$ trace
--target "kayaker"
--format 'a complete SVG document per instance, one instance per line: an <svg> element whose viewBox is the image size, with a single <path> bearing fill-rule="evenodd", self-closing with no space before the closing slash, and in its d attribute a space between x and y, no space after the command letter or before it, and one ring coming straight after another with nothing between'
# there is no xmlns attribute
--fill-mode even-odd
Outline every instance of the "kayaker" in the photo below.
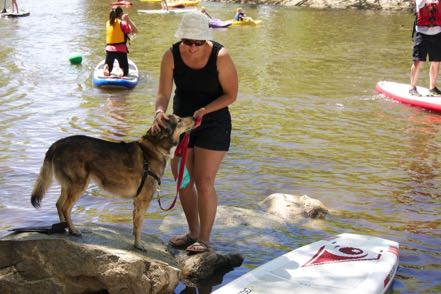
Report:
<svg viewBox="0 0 441 294"><path fill-rule="evenodd" d="M136 34L138 31L136 26L126 13L125 15L122 8L119 6L114 9L112 9L109 15L109 19L106 24L106 57L103 69L103 76L109 76L113 69L113 65L116 58L122 71L122 73L117 74L120 76L127 76L129 71L128 56L128 48L126 43L129 39L128 35L132 33Z"/></svg>
<svg viewBox="0 0 441 294"><path fill-rule="evenodd" d="M239 21L247 20L248 18L244 12L242 8L238 7L240 8L237 8L236 13L234 19L234 20Z"/></svg>
<svg viewBox="0 0 441 294"><path fill-rule="evenodd" d="M209 19L199 12L190 12L183 17L175 36L181 40L165 51L161 63L159 85L155 105L155 114L152 129L155 133L165 127L164 120L168 119L166 115L174 82L175 88L173 103L173 113L182 117L191 116L201 119L201 124L191 132L187 153L187 166L190 176L190 182L186 188L180 190L180 201L185 214L188 226L188 232L183 235L174 236L170 240L170 244L175 247L183 248L192 253L198 253L210 250L210 237L217 210L217 196L215 188L215 181L218 170L223 159L230 146L231 126L231 118L228 106L236 100L238 89L238 78L235 66L227 50L220 44L212 40L212 31L209 27ZM171 163L173 175L177 178L177 166L178 160L175 156Z"/></svg>

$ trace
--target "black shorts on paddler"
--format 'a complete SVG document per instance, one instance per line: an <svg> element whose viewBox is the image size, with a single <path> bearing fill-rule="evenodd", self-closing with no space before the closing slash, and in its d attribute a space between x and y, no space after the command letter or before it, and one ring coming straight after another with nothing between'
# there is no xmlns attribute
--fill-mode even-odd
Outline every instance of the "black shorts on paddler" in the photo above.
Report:
<svg viewBox="0 0 441 294"><path fill-rule="evenodd" d="M413 61L428 61L432 61L436 62L441 61L441 33L434 35L426 35L415 31L413 38L413 54L412 52Z"/></svg>

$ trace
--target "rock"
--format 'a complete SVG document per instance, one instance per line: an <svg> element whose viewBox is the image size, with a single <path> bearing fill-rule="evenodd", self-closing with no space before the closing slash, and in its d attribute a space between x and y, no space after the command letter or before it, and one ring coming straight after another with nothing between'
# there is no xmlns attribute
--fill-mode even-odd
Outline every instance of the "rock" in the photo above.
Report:
<svg viewBox="0 0 441 294"><path fill-rule="evenodd" d="M173 254L181 269L181 279L188 280L197 285L205 280L212 279L214 275L222 274L222 275L241 265L243 261L243 257L239 254L229 254L223 255L212 250L198 254L190 254L183 250L178 250L173 248L169 248L169 251Z"/></svg>
<svg viewBox="0 0 441 294"><path fill-rule="evenodd" d="M143 234L143 240L148 247L148 252L141 252L133 248L133 239L130 229L124 229L112 226L98 226L91 224L86 229L82 228L82 237L76 237L65 234L46 235L37 233L24 233L5 236L0 241L0 293L96 293L172 293L179 281L179 271L173 257L165 250L165 246L159 239Z"/></svg>
<svg viewBox="0 0 441 294"><path fill-rule="evenodd" d="M258 204L268 213L273 214L279 217L288 221L291 220L296 220L300 217L319 218L324 218L329 211L321 201L307 196L307 195L300 196L288 194L279 193L275 193L270 195Z"/></svg>

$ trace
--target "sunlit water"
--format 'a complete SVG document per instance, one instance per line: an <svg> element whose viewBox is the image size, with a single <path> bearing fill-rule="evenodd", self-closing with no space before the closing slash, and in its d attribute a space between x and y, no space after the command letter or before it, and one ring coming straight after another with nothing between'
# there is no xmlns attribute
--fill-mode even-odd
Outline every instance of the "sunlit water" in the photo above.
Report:
<svg viewBox="0 0 441 294"><path fill-rule="evenodd" d="M376 82L383 79L408 82L411 43L410 36L412 14L345 10L339 11L294 9L265 6L245 7L247 14L264 22L259 27L234 27L214 32L215 39L227 47L238 69L240 84L238 101L231 107L233 118L232 146L216 179L220 205L256 209L258 202L274 192L308 195L323 201L333 212L327 219L312 222L302 221L279 231L269 227L261 232L266 238L238 237L237 232L214 229L212 240L217 250L224 252L240 252L245 258L243 265L223 277L222 285L255 267L293 249L334 234L349 232L374 235L400 242L400 266L392 288L394 293L441 293L441 224L440 185L441 115L396 103L376 95L374 89ZM22 0L18 5L31 11L30 17L0 20L0 229L3 234L14 227L50 224L58 221L54 205L59 192L57 184L50 189L40 210L34 210L29 200L32 187L47 148L57 139L74 134L84 134L110 140L134 140L144 134L152 120L154 98L158 83L159 63L163 53L175 40L174 35L180 16L136 14L136 9L155 9L156 5L135 1L132 8L126 9L140 30L131 47L130 58L136 62L141 72L141 82L133 91L103 91L93 87L91 81L92 70L104 56L104 27L111 1L49 0L34 1ZM92 185L74 208L74 222L116 223L131 227L131 201L103 194ZM180 207L163 213L154 201L144 221L143 232L156 235L166 242L171 235L185 231ZM237 5L204 3L212 15L222 19L231 18ZM162 194L172 198L175 187L168 171L162 186ZM81 66L69 65L68 56L74 52L80 52L84 59ZM160 230L165 219L176 225L169 231ZM427 86L427 66L420 76L420 85ZM181 284L176 292L185 288Z"/></svg>

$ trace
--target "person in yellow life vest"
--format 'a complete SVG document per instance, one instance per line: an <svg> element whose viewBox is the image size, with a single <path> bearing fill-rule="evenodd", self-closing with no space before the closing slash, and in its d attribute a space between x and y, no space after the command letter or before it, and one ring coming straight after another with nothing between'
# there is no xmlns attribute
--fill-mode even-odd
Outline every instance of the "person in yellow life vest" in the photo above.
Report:
<svg viewBox="0 0 441 294"><path fill-rule="evenodd" d="M128 34L138 32L137 27L127 14L124 14L122 8L118 6L114 9L112 9L109 15L109 19L106 24L106 55L105 64L103 70L103 76L109 76L112 72L115 59L117 59L120 67L123 72L118 74L120 76L127 76L129 71L128 56L128 48L127 46Z"/></svg>

